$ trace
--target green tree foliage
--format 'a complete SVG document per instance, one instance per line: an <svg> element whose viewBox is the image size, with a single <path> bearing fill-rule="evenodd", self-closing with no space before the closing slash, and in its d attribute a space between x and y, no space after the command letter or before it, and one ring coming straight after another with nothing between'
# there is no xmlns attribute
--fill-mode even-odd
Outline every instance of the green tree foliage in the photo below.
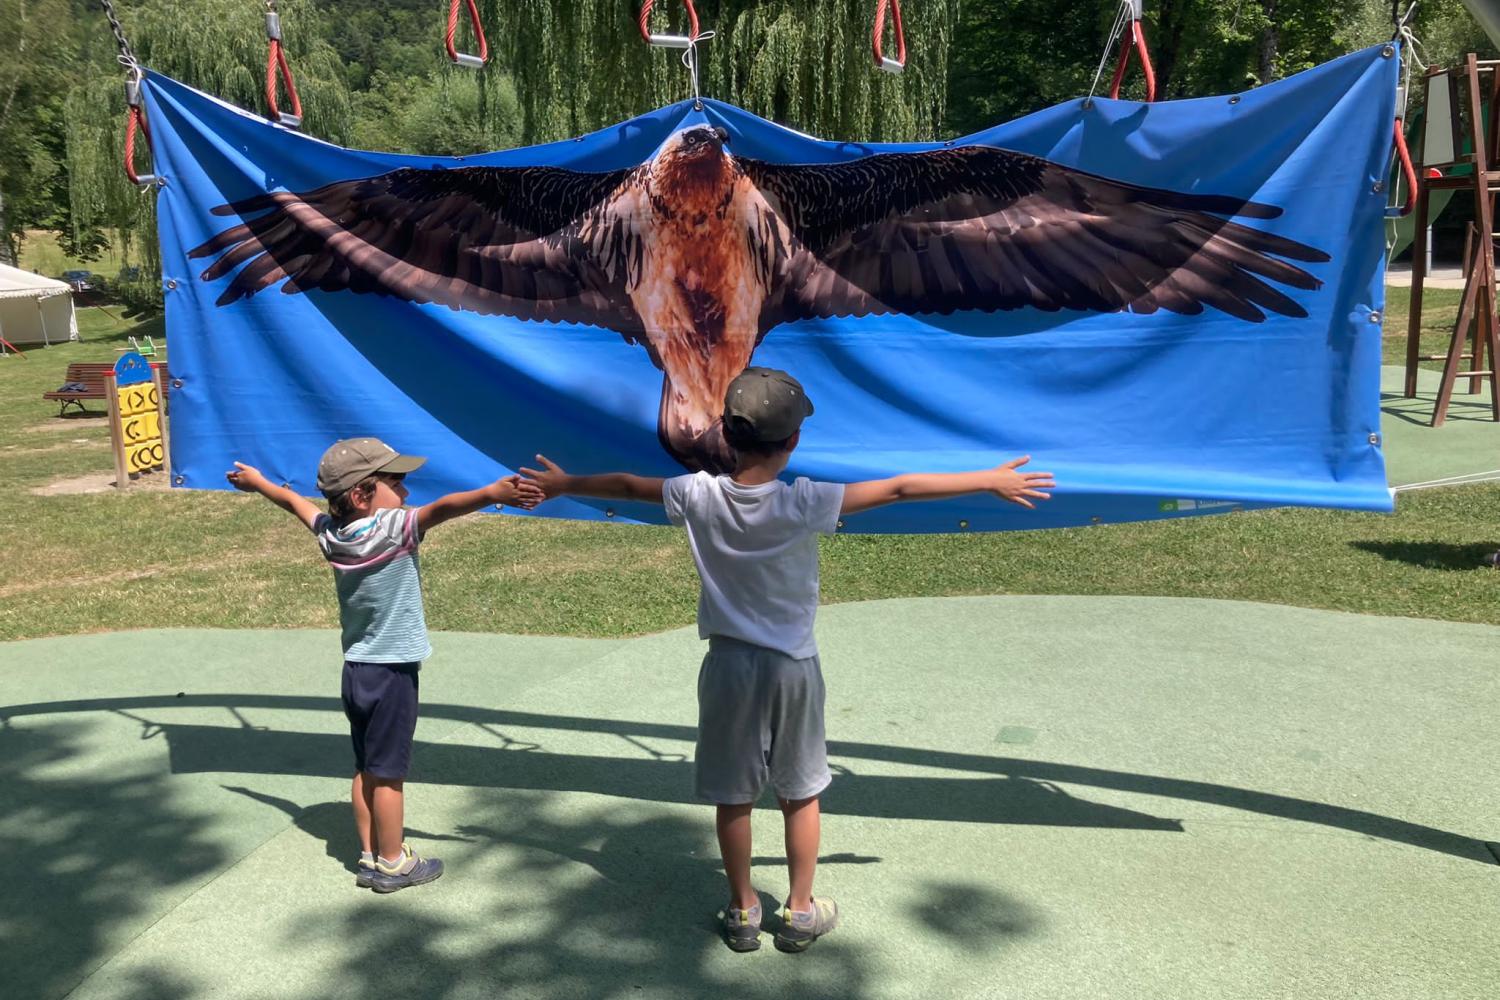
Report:
<svg viewBox="0 0 1500 1000"><path fill-rule="evenodd" d="M926 0L908 4L905 11L909 58L906 71L898 76L877 71L870 51L874 0L705 0L697 5L702 29L716 35L699 46L701 94L736 104L762 116L829 138L859 140L912 140L933 138L941 132L946 100L947 63L960 0ZM616 0L482 0L502 63L513 70L522 107L524 136L527 141L553 140L589 131L691 95L690 79L676 50L648 47L637 29L638 4ZM683 34L688 31L682 3L661 0L652 16L653 32Z"/></svg>
<svg viewBox="0 0 1500 1000"><path fill-rule="evenodd" d="M1158 100L1231 93L1301 71L1392 35L1390 0L1155 0L1145 5L1145 27L1158 83ZM1044 107L1086 95L1096 74L1117 7L1108 0L964 0L951 57L947 125L955 133L969 132ZM1121 96L1137 99L1144 97L1144 83L1134 60ZM1444 8L1444 18L1456 11L1462 21L1473 24L1458 0L1428 0L1422 7ZM1112 51L1104 64L1098 92L1106 92L1117 54Z"/></svg>
<svg viewBox="0 0 1500 1000"><path fill-rule="evenodd" d="M442 50L447 7L439 0L279 0L285 44L304 101L304 131L338 143L403 152L460 155L582 134L691 96L690 79L677 51L647 47L637 32L638 0L479 0L493 59L482 71L454 68ZM1116 10L1114 0L905 0L909 63L900 76L877 72L870 56L870 32L875 0L697 0L702 28L716 35L700 45L701 93L814 134L836 139L912 141L964 134L1088 93ZM16 234L29 225L57 228L74 252L100 249L106 237L146 266L144 284L155 282L153 198L126 183L120 165L123 126L122 75L98 0L0 0L0 231L0 259L14 250ZM1390 0L1147 0L1146 23L1162 98L1235 92L1306 68L1391 35ZM149 67L247 108L264 111L264 6L256 0L115 0L138 57ZM1416 26L1431 61L1452 64L1468 50L1493 53L1460 0L1423 0ZM657 0L652 29L681 34L687 29L681 0ZM1132 69L1123 96L1143 97L1140 73ZM1098 87L1106 90L1115 55L1111 52ZM474 50L465 18L458 47Z"/></svg>
<svg viewBox="0 0 1500 1000"><path fill-rule="evenodd" d="M14 265L22 231L55 223L66 182L61 167L65 120L62 96L76 76L80 49L72 29L82 0L0 0L0 261Z"/></svg>

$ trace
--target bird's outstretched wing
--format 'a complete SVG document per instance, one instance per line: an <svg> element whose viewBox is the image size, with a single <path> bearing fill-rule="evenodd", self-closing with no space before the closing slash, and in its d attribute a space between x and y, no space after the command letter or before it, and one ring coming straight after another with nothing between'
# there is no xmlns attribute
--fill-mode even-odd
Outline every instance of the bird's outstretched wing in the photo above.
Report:
<svg viewBox="0 0 1500 1000"><path fill-rule="evenodd" d="M565 321L609 327L634 341L642 328L626 288L638 276L641 256L639 168L590 174L552 167L493 168L469 167L435 170L405 168L369 178L339 181L306 193L272 192L213 209L216 215L238 215L244 220L190 251L190 258L217 257L201 274L207 282L233 274L217 303L223 306L278 284L287 295L314 290L383 294L411 301L533 320Z"/></svg>
<svg viewBox="0 0 1500 1000"><path fill-rule="evenodd" d="M971 146L910 153L880 154L842 164L785 166L744 159L736 161L780 224L760 231L774 242L773 287L761 315L761 332L788 320L883 313L950 313L957 310L1064 309L1198 314L1206 305L1247 321L1260 322L1267 312L1304 318L1306 310L1276 286L1313 291L1322 282L1290 261L1325 262L1329 256L1315 248L1232 221L1227 216L1274 219L1281 209L1232 197L1180 193L1132 185L1064 167L1037 157L991 147Z"/></svg>

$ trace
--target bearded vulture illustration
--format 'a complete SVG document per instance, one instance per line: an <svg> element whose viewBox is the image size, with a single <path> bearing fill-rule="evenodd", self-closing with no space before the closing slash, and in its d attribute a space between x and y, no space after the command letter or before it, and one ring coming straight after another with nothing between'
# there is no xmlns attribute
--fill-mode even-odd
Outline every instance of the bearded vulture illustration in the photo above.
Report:
<svg viewBox="0 0 1500 1000"><path fill-rule="evenodd" d="M192 258L216 257L200 276L208 282L233 274L217 303L223 306L278 284L285 294L350 291L527 320L585 324L606 328L645 348L664 375L657 429L663 447L689 470L732 471L736 457L724 442L719 421L725 390L766 334L780 324L803 319L1018 309L1199 313L1207 306L1251 323L1268 313L1305 318L1306 311L1276 285L1315 291L1322 282L1288 261L1325 263L1326 253L1229 218L1272 219L1281 209L1228 196L1180 193L1131 185L997 147L969 146L873 155L837 164L781 165L732 156L724 129L696 125L672 135L653 160L632 168L597 173L542 166L395 170L378 176L334 182L309 192L274 191L213 209L243 220L191 251Z"/></svg>

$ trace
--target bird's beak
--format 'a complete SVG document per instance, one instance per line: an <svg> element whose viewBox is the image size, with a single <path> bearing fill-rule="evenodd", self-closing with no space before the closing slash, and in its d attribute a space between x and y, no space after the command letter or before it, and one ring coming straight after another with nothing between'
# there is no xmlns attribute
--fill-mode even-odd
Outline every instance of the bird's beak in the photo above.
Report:
<svg viewBox="0 0 1500 1000"><path fill-rule="evenodd" d="M729 142L730 136L726 129L722 127L714 127L713 132L721 146L725 145Z"/></svg>

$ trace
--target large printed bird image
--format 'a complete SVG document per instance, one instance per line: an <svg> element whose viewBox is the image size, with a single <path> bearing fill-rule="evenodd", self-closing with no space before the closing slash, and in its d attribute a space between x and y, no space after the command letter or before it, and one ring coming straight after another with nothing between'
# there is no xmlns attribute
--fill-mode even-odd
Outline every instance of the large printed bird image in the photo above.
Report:
<svg viewBox="0 0 1500 1000"><path fill-rule="evenodd" d="M404 168L303 193L276 191L213 209L242 220L189 252L193 258L216 257L200 274L208 282L231 276L217 303L222 306L280 284L282 293L365 292L485 314L605 327L644 347L664 375L657 432L665 449L690 470L731 471L736 458L723 440L719 419L725 391L769 330L798 319L1019 309L1201 313L1207 306L1252 323L1270 313L1303 318L1306 310L1276 286L1315 290L1321 281L1289 261L1318 263L1330 258L1315 248L1231 220L1276 218L1282 210L1243 199L1138 187L1003 149L976 145L870 156L835 164L783 165L732 156L726 130L696 125L673 134L652 160L632 168L594 173L551 167Z"/></svg>

